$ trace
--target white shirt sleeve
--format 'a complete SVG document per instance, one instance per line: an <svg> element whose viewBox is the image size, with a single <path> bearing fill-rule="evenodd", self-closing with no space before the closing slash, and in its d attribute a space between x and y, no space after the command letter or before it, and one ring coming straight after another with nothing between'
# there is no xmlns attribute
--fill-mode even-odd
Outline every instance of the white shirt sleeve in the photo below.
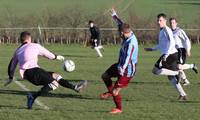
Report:
<svg viewBox="0 0 200 120"><path fill-rule="evenodd" d="M188 37L184 31L182 30L181 29L181 33L180 37L182 41L183 39L184 43L185 44L183 44L185 49L188 51L192 50L191 49L191 43Z"/></svg>

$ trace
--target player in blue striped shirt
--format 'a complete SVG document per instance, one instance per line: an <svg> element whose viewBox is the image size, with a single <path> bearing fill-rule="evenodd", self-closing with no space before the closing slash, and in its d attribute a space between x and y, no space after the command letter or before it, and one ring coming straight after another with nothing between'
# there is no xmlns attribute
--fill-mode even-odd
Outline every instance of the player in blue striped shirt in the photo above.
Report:
<svg viewBox="0 0 200 120"><path fill-rule="evenodd" d="M109 113L115 114L120 113L124 110L122 110L121 100L121 96L119 93L122 88L127 87L129 82L132 78L134 75L136 70L136 66L138 59L138 43L136 38L134 34L131 30L129 25L125 23L122 22L117 15L114 9L111 10L113 19L115 20L118 26L120 34L123 40L122 45L120 50L118 62L114 64L110 67L102 74L102 78L108 90L109 91L100 95L101 99L106 99L110 97L113 97L113 99L116 105L116 108L112 109L113 110ZM113 86L112 78L114 78L112 77L117 77L117 80Z"/></svg>

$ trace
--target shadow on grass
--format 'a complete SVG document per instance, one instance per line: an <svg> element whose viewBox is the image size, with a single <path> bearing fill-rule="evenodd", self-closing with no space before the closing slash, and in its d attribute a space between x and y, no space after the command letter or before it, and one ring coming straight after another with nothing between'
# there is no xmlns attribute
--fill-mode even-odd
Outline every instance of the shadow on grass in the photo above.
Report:
<svg viewBox="0 0 200 120"><path fill-rule="evenodd" d="M171 2L164 2L167 4L177 4L188 5L192 5L199 6L200 4L199 2L192 2L194 1L186 2L180 2L182 1L178 2L180 1L174 1L176 2L173 1Z"/></svg>
<svg viewBox="0 0 200 120"><path fill-rule="evenodd" d="M129 83L132 83L130 84L143 85L169 85L171 83L167 82L144 82L140 81L142 82L134 81Z"/></svg>
<svg viewBox="0 0 200 120"><path fill-rule="evenodd" d="M76 94L71 94L57 93L49 93L46 95L41 97L49 97L64 98L68 98L79 99L94 100L99 100L101 99L93 97L87 96L85 96L79 95L75 93ZM6 94L21 95L27 95L28 93L29 92L17 90L6 90L0 89L0 94ZM29 91L32 92L34 91Z"/></svg>
<svg viewBox="0 0 200 120"><path fill-rule="evenodd" d="M183 101L173 100L169 101L175 103L179 103L192 104L200 104L200 101L193 101L189 100Z"/></svg>
<svg viewBox="0 0 200 120"><path fill-rule="evenodd" d="M92 112L91 113L97 112L95 113L105 113L109 111L103 110L93 110L95 109L89 110L80 110L76 109L78 110L72 110L70 109L66 110L65 108L65 111L74 112L82 113L85 112L90 112L88 113Z"/></svg>
<svg viewBox="0 0 200 120"><path fill-rule="evenodd" d="M26 107L22 107L9 105L0 105L0 109L10 108L11 109L28 109Z"/></svg>

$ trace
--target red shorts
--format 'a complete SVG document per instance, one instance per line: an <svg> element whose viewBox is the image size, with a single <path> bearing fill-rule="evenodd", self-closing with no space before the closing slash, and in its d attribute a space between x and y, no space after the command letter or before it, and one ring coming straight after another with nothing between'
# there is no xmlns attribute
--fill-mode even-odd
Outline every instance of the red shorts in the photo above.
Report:
<svg viewBox="0 0 200 120"><path fill-rule="evenodd" d="M127 87L129 82L132 78L133 77L119 76L118 79L115 84L114 88L122 88Z"/></svg>
<svg viewBox="0 0 200 120"><path fill-rule="evenodd" d="M133 77L128 77L119 75L117 65L119 64L116 63L112 65L106 70L106 73L110 78L115 77L119 78L118 79L116 82L114 87L116 88L119 87L120 88L127 87L129 82L132 78Z"/></svg>

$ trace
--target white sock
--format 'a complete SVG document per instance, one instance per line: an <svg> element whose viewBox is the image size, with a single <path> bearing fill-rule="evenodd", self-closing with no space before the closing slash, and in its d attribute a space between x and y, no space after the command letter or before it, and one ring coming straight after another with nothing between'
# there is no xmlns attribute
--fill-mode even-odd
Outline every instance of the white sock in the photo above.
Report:
<svg viewBox="0 0 200 120"><path fill-rule="evenodd" d="M192 69L194 66L194 64L182 64L184 65L179 65L179 69L185 70L186 69Z"/></svg>
<svg viewBox="0 0 200 120"><path fill-rule="evenodd" d="M100 51L98 47L95 47L95 49L99 57L103 57L103 56Z"/></svg>
<svg viewBox="0 0 200 120"><path fill-rule="evenodd" d="M161 75L174 76L178 75L179 73L179 71L175 71L163 68L161 69L154 69L157 71L153 71L154 74Z"/></svg>
<svg viewBox="0 0 200 120"><path fill-rule="evenodd" d="M172 84L176 89L181 96L186 96L186 94L182 87L180 83L177 84L177 82L176 77L171 77L170 80Z"/></svg>
<svg viewBox="0 0 200 120"><path fill-rule="evenodd" d="M55 79L58 81L63 78L62 77L61 75L60 75Z"/></svg>

